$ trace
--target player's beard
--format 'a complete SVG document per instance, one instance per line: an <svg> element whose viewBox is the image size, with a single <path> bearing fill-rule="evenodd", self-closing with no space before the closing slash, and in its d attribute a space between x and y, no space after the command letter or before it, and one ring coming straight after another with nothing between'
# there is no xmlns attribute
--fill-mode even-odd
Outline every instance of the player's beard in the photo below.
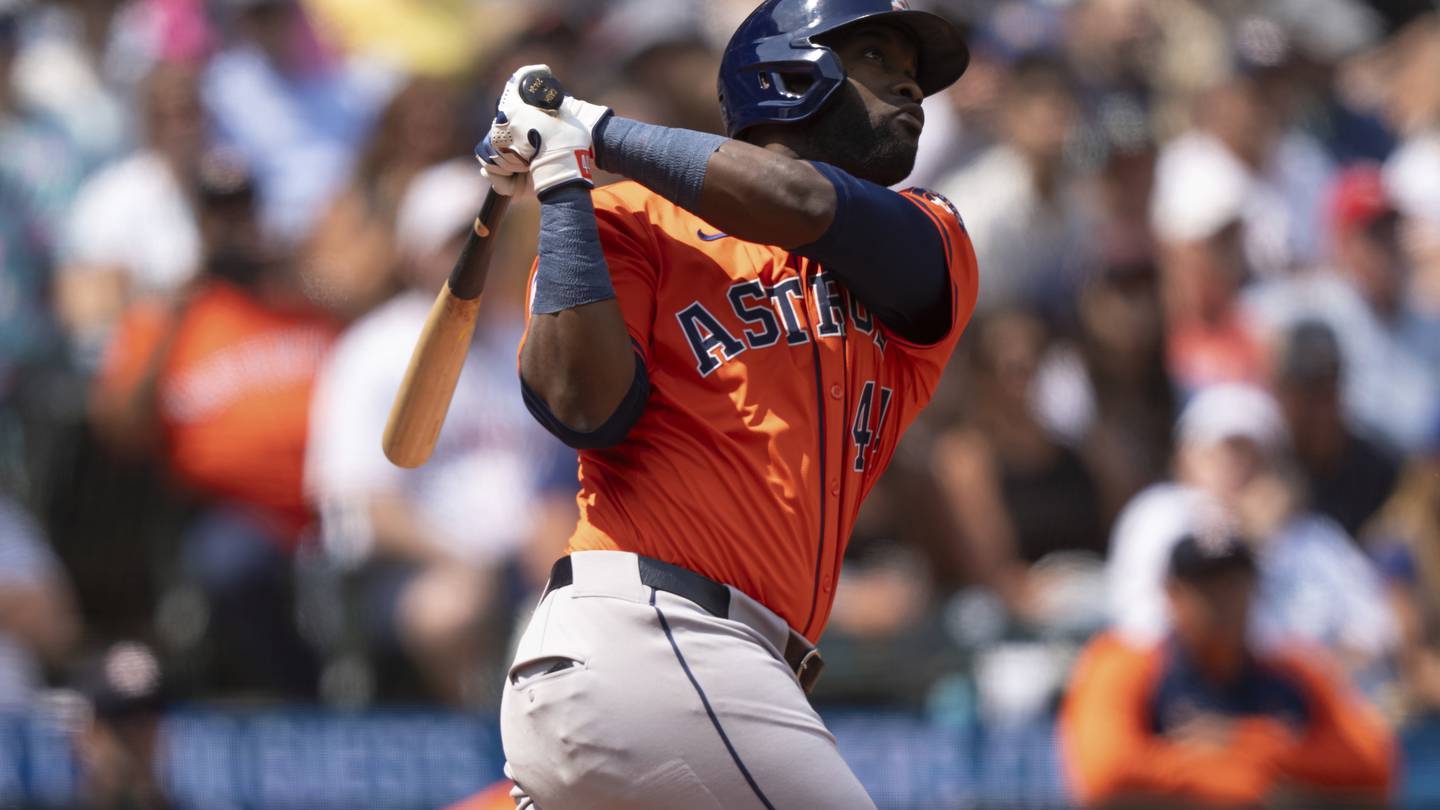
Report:
<svg viewBox="0 0 1440 810"><path fill-rule="evenodd" d="M855 176L886 186L895 185L909 176L915 164L919 142L900 135L893 119L873 120L859 91L847 81L840 87L821 113L810 121L804 132L806 143L801 156L832 164Z"/></svg>

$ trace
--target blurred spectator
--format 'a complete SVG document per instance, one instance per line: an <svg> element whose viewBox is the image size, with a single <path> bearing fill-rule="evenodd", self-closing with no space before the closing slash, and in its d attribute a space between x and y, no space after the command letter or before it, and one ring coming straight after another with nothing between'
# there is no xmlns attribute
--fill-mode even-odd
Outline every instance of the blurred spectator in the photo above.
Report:
<svg viewBox="0 0 1440 810"><path fill-rule="evenodd" d="M1026 58L1011 68L1000 96L999 142L970 164L937 184L937 188L965 212L965 223L975 245L981 273L979 306L988 309L1061 300L1074 288L1090 247L1086 238L1089 226L1065 159L1065 145L1079 113L1064 67L1047 57Z"/></svg>
<svg viewBox="0 0 1440 810"><path fill-rule="evenodd" d="M1178 423L1174 483L1157 484L1140 493L1122 513L1111 540L1109 571L1110 614L1113 625L1126 636L1147 644L1164 635L1168 626L1163 591L1165 561L1170 550L1185 534L1231 524L1254 544L1261 578L1252 627L1253 637L1263 650L1301 642L1326 647L1367 687L1378 687L1388 675L1387 658L1397 643L1395 624L1377 570L1337 525L1304 509L1300 488L1291 478L1292 451L1282 415L1272 397L1252 387L1227 384L1202 391L1184 409Z"/></svg>
<svg viewBox="0 0 1440 810"><path fill-rule="evenodd" d="M1389 496L1399 475L1399 461L1388 450L1351 428L1346 422L1340 400L1344 368L1337 339L1329 327L1320 321L1303 321L1296 324L1284 338L1274 376L1274 387L1291 435L1297 463L1306 480L1310 500L1317 511L1338 523L1353 539Z"/></svg>
<svg viewBox="0 0 1440 810"><path fill-rule="evenodd" d="M64 573L49 549L39 528L17 503L0 493L0 711L20 710L28 706L42 680L43 666L63 664L79 639L80 627Z"/></svg>
<svg viewBox="0 0 1440 810"><path fill-rule="evenodd" d="M0 0L0 177L30 210L34 226L46 250L52 248L84 168L80 155L63 130L45 111L33 106L16 88L25 24L33 18L33 8L27 0Z"/></svg>
<svg viewBox="0 0 1440 810"><path fill-rule="evenodd" d="M16 67L16 88L25 101L54 118L82 153L87 170L116 157L134 142L134 92L160 56L161 16L156 3L145 0L72 0L39 4Z"/></svg>
<svg viewBox="0 0 1440 810"><path fill-rule="evenodd" d="M1415 311L1410 293L1410 272L1401 250L1398 231L1400 219L1375 166L1361 165L1346 170L1337 178L1330 196L1330 219L1334 245L1334 269L1319 270L1261 284L1247 295L1246 308L1251 320L1279 336L1301 319L1314 318L1326 323L1341 343L1346 373L1343 382L1345 412L1358 429L1374 429L1397 448L1409 451L1419 447L1440 408L1440 319Z"/></svg>
<svg viewBox="0 0 1440 810"><path fill-rule="evenodd" d="M372 644L382 652L407 654L417 662L436 695L454 704L474 697L477 668L501 646L485 636L502 606L505 569L536 547L543 563L530 567L532 587L544 582L544 568L562 553L565 535L534 537L549 509L573 512L576 489L572 456L535 424L523 406L513 359L523 328L518 285L502 276L491 277L475 337L432 459L417 471L397 468L382 455L379 439L415 342L481 204L486 186L473 165L457 160L428 169L414 179L399 205L397 240L406 290L352 325L342 337L322 375L312 410L313 443L307 461L307 487L323 513L326 548L343 564L361 564ZM556 483L547 481L557 467L565 469Z"/></svg>
<svg viewBox="0 0 1440 810"><path fill-rule="evenodd" d="M1262 378L1263 351L1238 305L1240 291L1248 272L1242 242L1244 230L1240 216L1249 192L1249 180L1242 166L1219 145L1196 137L1190 142L1178 141L1167 147L1159 162L1151 212L1159 248L1163 301L1167 330L1167 365L1178 389L1187 394L1209 385L1226 382L1257 382Z"/></svg>
<svg viewBox="0 0 1440 810"><path fill-rule="evenodd" d="M1386 118L1401 140L1400 145L1386 164L1386 181L1405 213L1433 227L1440 227L1440 84L1434 80L1440 73L1440 14L1431 13L1414 20L1398 33L1386 49L1388 69L1382 80Z"/></svg>
<svg viewBox="0 0 1440 810"><path fill-rule="evenodd" d="M625 0L608 4L588 33L582 49L584 54L604 54L603 59L619 66L605 94L610 104L627 116L663 125L709 132L724 132L715 98L715 79L719 66L719 56L704 36L704 15L712 12L693 0L674 0L659 7L647 0Z"/></svg>
<svg viewBox="0 0 1440 810"><path fill-rule="evenodd" d="M922 103L926 117L924 134L921 138L914 171L900 186L938 187L938 183L961 167L968 165L991 146L998 130L1001 94L1006 82L1007 65L995 54L972 41L970 64L962 82L957 82L942 93L927 97Z"/></svg>
<svg viewBox="0 0 1440 810"><path fill-rule="evenodd" d="M60 225L80 178L80 159L59 128L24 103L14 92L12 80L19 46L24 4L16 0L0 0L0 402L6 401L16 368L38 361L53 343L55 331L49 304L51 258Z"/></svg>
<svg viewBox="0 0 1440 810"><path fill-rule="evenodd" d="M1168 556L1165 592L1173 630L1165 640L1139 644L1118 634L1104 634L1087 647L1072 678L1061 721L1062 750L1073 795L1083 806L1257 806L1278 800L1284 807L1384 807L1394 779L1396 742L1378 714L1350 693L1342 678L1313 653L1299 650L1264 651L1247 642L1248 618L1257 595L1256 563L1245 540L1221 535L1191 535L1178 542Z"/></svg>
<svg viewBox="0 0 1440 810"><path fill-rule="evenodd" d="M1240 240L1247 267L1263 277L1278 274L1315 261L1324 247L1318 236L1323 220L1323 190L1333 168L1320 145L1285 121L1287 99L1267 97L1261 84L1254 77L1233 77L1201 95L1195 111L1196 128L1172 140L1162 150L1157 178L1156 205L1162 232L1172 211L1187 204L1177 198L1201 194L1223 182L1227 199L1240 223ZM1204 207L1205 201L1194 200L1187 207ZM1203 174L1217 173L1207 181Z"/></svg>
<svg viewBox="0 0 1440 810"><path fill-rule="evenodd" d="M82 666L76 685L88 704L88 718L74 741L84 777L81 791L87 810L163 810L170 807L160 775L162 713L169 707L170 694L154 651L137 642L118 642Z"/></svg>
<svg viewBox="0 0 1440 810"><path fill-rule="evenodd" d="M924 559L906 535L923 525L923 516L911 511L912 479L903 475L886 475L876 483L859 514L845 552L834 607L826 633L826 676L814 695L818 700L850 704L919 705L936 681L956 663L957 653L948 642L936 608L937 590L930 586ZM904 667L893 666L896 659L908 662Z"/></svg>
<svg viewBox="0 0 1440 810"><path fill-rule="evenodd" d="M1427 451L1413 459L1405 470L1396 491L1366 532L1367 546L1373 548L1388 579L1400 622L1402 641L1401 671L1405 688L1403 712L1409 718L1440 715L1440 420L1436 424Z"/></svg>
<svg viewBox="0 0 1440 810"><path fill-rule="evenodd" d="M1155 266L1141 258L1108 264L1081 288L1078 303L1079 337L1074 346L1061 344L1048 353L1036 379L1035 400L1041 422L1080 450L1094 473L1107 525L1130 498L1146 486L1167 477L1176 401L1166 367L1164 326Z"/></svg>
<svg viewBox="0 0 1440 810"><path fill-rule="evenodd" d="M312 382L334 336L334 327L305 308L287 280L288 268L268 256L255 218L252 188L241 164L220 154L203 160L199 174L199 224L205 256L204 272L169 303L139 303L125 316L110 347L92 399L92 413L98 429L118 451L133 454L165 454L171 474L206 504L186 534L185 569L210 598L216 634L226 640L224 664L236 666L240 679L302 692L309 686L308 655L296 637L290 615L290 557L312 519L301 484Z"/></svg>
<svg viewBox="0 0 1440 810"><path fill-rule="evenodd" d="M934 460L936 475L946 493L977 584L999 595L1013 615L1025 621L1041 621L1049 585L1037 563L1056 552L1089 552L1098 557L1105 552L1105 531L1096 481L1079 454L1054 438L1036 418L1033 403L1035 376L1047 343L1046 327L1035 317L1022 311L995 312L971 330L969 345L973 353L973 377L966 403L972 410L961 426L937 442Z"/></svg>
<svg viewBox="0 0 1440 810"><path fill-rule="evenodd" d="M264 232L292 243L303 238L348 175L353 155L379 110L394 89L395 77L377 64L356 59L337 61L320 50L298 0L224 0L222 4L233 40L210 64L204 79L204 99L223 143L238 149L256 171Z"/></svg>
<svg viewBox="0 0 1440 810"><path fill-rule="evenodd" d="M394 293L398 283L393 271L397 260L393 246L396 212L411 180L424 168L465 153L467 145L461 140L457 109L461 104L454 87L439 79L417 79L397 93L380 116L366 146L355 166L349 183L324 212L303 250L301 262L302 283L311 297L347 319L359 316Z"/></svg>
<svg viewBox="0 0 1440 810"><path fill-rule="evenodd" d="M80 191L70 216L61 270L57 282L57 307L84 364L92 365L125 308L136 300L168 301L200 268L201 239L193 210L196 176L208 140L196 71L179 65L161 65L145 79L143 90L145 144L139 150L90 177Z"/></svg>

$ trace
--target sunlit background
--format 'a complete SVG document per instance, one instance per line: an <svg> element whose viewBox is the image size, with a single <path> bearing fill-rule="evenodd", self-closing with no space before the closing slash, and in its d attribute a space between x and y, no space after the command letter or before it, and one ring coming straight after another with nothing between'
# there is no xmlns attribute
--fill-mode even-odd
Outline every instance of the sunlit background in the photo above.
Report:
<svg viewBox="0 0 1440 810"><path fill-rule="evenodd" d="M0 807L435 808L461 800L501 779L496 706L510 643L575 521L575 457L534 426L519 399L514 356L539 214L533 199L510 210L479 330L437 457L416 473L391 468L380 453L379 432L415 337L484 189L470 155L505 77L520 64L548 63L571 92L645 121L716 132L718 55L750 0L0 0ZM981 305L941 388L861 514L823 648L829 665L814 697L880 808L1065 807L1055 716L1080 648L1106 626L1164 634L1163 551L1217 503L1260 551L1263 636L1323 648L1344 681L1390 724L1404 752L1396 804L1440 807L1440 14L1430 0L940 0L930 6L966 28L974 60L960 83L930 100L915 184L947 195L963 216L981 264ZM1246 396L1201 405L1196 395L1235 383Z"/></svg>

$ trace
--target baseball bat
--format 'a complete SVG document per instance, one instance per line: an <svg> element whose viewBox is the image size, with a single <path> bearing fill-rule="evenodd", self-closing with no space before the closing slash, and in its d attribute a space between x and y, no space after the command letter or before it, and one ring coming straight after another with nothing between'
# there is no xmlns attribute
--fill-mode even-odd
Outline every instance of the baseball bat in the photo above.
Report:
<svg viewBox="0 0 1440 810"><path fill-rule="evenodd" d="M381 444L387 458L398 467L416 468L429 459L441 430L475 330L484 287L495 244L494 235L510 203L509 197L488 190L484 202L450 275L439 294L415 346L404 377L391 408ZM558 109L565 93L551 74L537 71L525 75L518 84L521 97L527 104L551 111Z"/></svg>

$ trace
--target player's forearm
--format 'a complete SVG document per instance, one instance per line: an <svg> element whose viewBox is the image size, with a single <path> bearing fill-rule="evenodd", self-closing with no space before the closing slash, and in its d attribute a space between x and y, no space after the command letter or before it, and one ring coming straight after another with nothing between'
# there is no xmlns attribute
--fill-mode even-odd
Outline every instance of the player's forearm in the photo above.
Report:
<svg viewBox="0 0 1440 810"><path fill-rule="evenodd" d="M596 156L599 167L640 182L720 230L742 240L790 248L811 243L823 234L835 216L836 195L834 187L809 163L739 141L691 131L666 128L612 116L597 129Z"/></svg>
<svg viewBox="0 0 1440 810"><path fill-rule="evenodd" d="M527 404L543 425L572 444L584 443L584 436L604 428L634 388L637 370L630 339L608 274L588 189L572 185L543 195L538 267L531 303L531 318L520 360L521 379L526 389Z"/></svg>

